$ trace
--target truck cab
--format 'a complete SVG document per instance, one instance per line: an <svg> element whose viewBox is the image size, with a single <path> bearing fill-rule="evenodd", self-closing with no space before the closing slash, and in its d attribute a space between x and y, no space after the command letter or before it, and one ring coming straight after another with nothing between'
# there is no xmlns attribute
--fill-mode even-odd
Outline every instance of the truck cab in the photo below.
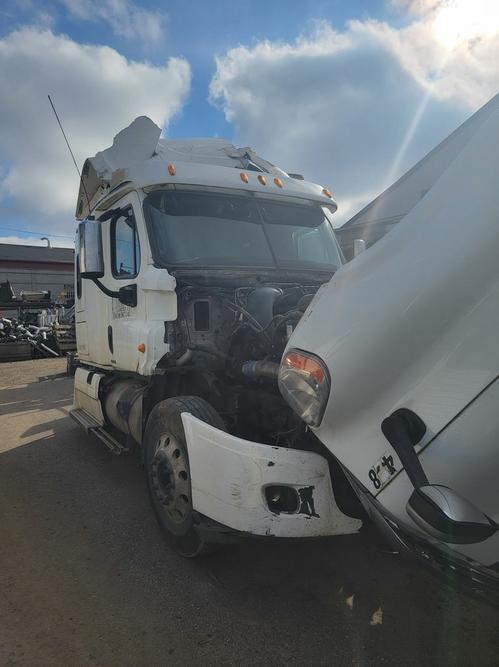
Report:
<svg viewBox="0 0 499 667"><path fill-rule="evenodd" d="M337 205L328 189L281 170L246 148L239 149L222 139L164 140L153 122L143 116L116 136L112 147L85 161L77 206L78 229L76 255L76 327L78 356L72 417L117 454L138 449L144 464L151 501L160 523L178 550L186 556L199 555L212 543L243 534L280 537L309 537L357 532L362 513L339 465L282 398L277 385L278 364L292 332L321 287L340 268L344 260L331 225Z"/></svg>

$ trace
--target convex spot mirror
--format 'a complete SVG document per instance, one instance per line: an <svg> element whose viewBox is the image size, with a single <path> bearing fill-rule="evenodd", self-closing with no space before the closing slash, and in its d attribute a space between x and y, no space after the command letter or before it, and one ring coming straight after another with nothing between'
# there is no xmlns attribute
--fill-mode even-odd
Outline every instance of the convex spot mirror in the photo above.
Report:
<svg viewBox="0 0 499 667"><path fill-rule="evenodd" d="M105 274L102 241L102 227L100 222L88 220L79 223L78 230L79 252L79 270L81 278L95 279L102 278Z"/></svg>
<svg viewBox="0 0 499 667"><path fill-rule="evenodd" d="M120 288L118 292L118 300L124 305L132 307L137 307L137 284L131 284Z"/></svg>
<svg viewBox="0 0 499 667"><path fill-rule="evenodd" d="M484 541L498 530L499 526L471 503L446 486L434 484L422 486L416 489L411 496L407 504L407 511L409 515L420 528L434 537L447 543L454 544L470 544Z"/></svg>

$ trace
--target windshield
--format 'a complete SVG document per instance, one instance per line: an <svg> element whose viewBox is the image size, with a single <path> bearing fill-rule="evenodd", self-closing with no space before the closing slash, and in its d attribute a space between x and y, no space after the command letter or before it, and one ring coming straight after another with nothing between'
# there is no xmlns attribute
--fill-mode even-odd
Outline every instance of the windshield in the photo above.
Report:
<svg viewBox="0 0 499 667"><path fill-rule="evenodd" d="M341 253L329 221L320 205L301 199L298 203L247 196L165 190L158 190L149 194L144 201L144 210L149 230L154 259L157 264L165 266L238 267L305 269L334 271L342 264Z"/></svg>

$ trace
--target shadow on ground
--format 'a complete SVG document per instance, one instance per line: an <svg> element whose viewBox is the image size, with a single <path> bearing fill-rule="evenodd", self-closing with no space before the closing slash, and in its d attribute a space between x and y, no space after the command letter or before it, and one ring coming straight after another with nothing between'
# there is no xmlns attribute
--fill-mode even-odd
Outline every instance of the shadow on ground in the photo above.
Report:
<svg viewBox="0 0 499 667"><path fill-rule="evenodd" d="M112 457L99 441L87 437L63 413L69 402L71 383L68 379L41 382L0 393L1 421L12 415L5 398L25 417L11 448L0 454L0 618L0 664L165 664L169 662L193 664L311 664L360 665L389 664L491 665L499 662L498 612L439 584L439 580L404 559L390 553L369 528L360 535L304 542L259 542L227 547L203 561L188 561L176 556L162 537L148 503L142 468L135 459Z"/></svg>

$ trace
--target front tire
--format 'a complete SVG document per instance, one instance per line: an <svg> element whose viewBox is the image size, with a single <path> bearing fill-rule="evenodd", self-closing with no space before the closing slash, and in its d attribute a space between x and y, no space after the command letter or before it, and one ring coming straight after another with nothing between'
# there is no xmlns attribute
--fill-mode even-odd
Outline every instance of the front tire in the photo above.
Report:
<svg viewBox="0 0 499 667"><path fill-rule="evenodd" d="M194 515L192 505L192 491L186 439L181 416L184 411L219 429L226 431L224 422L212 406L203 399L195 396L185 396L166 399L157 404L150 413L146 427L144 440L145 450L145 465L150 499L157 518L164 532L173 546L182 556L191 558L203 555L213 550L213 546L205 541L198 533L194 525Z"/></svg>

